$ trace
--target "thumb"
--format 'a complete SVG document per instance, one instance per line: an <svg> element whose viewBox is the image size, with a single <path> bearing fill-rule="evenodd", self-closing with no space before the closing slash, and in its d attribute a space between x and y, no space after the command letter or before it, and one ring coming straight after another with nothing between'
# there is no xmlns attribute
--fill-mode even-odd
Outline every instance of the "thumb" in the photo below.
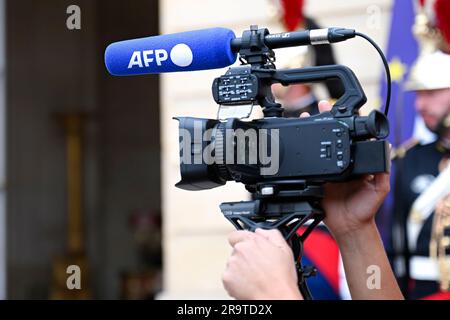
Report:
<svg viewBox="0 0 450 320"><path fill-rule="evenodd" d="M320 100L318 104L319 111L322 113L323 112L330 111L332 109L332 105L329 101L325 100Z"/></svg>
<svg viewBox="0 0 450 320"><path fill-rule="evenodd" d="M383 198L389 193L390 189L390 174L388 173L380 173L375 175L374 176L375 184L377 192L379 192L383 197Z"/></svg>

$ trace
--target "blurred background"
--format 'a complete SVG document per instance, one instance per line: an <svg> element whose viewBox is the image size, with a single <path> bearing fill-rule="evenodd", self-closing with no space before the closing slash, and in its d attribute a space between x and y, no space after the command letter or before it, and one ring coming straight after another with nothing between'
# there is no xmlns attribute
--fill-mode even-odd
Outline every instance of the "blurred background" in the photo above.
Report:
<svg viewBox="0 0 450 320"><path fill-rule="evenodd" d="M253 23L268 28L272 33L305 27L305 16L317 25L349 27L370 35L383 49L387 49L394 0L307 0L287 13L282 1L268 0L160 0L69 0L0 0L0 298L16 299L83 298L108 299L130 299L227 298L220 279L230 250L225 236L233 227L222 216L218 207L221 202L243 200L249 197L243 187L232 182L221 188L199 192L188 192L173 187L179 178L178 126L173 116L216 117L217 108L209 91L213 80L227 69L184 73L117 78L109 75L104 67L103 52L109 43L125 39L219 26L233 29L238 36ZM325 53L326 58L351 67L360 81L369 99L362 112L380 107L383 72L381 61L376 52L366 42L357 39L333 46L334 53ZM67 265L80 265L82 290L66 290ZM336 98L331 87L319 86L296 89L314 93L314 98ZM308 54L298 49L277 52L281 66L292 65L293 57ZM284 91L277 94L288 103L299 95ZM317 58L302 60L295 67L319 63ZM72 20L79 10L79 24Z"/></svg>

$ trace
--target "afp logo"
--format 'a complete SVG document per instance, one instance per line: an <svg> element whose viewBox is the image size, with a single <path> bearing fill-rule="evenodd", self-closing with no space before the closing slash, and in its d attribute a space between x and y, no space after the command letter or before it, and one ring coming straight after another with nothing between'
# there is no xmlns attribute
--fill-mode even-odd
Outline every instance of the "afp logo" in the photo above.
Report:
<svg viewBox="0 0 450 320"><path fill-rule="evenodd" d="M180 67L186 67L192 64L193 59L193 55L192 51L188 45L182 43L175 45L171 50L169 55L165 49L146 50L140 51L134 51L131 57L128 65L128 69L148 67L155 62L157 66L161 66L163 62L167 60L170 54L170 60L176 65Z"/></svg>

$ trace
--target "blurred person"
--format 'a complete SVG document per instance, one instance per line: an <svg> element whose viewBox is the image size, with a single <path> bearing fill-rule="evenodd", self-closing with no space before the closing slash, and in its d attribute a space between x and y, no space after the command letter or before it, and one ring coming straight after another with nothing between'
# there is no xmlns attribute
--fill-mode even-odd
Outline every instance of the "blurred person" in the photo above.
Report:
<svg viewBox="0 0 450 320"><path fill-rule="evenodd" d="M450 148L450 55L439 51L422 58L416 69L425 72L420 74L420 79L423 83L411 82L409 88L416 90L416 110L421 116L427 128L437 135L437 140L431 143L422 145L417 142L411 144L402 151L395 160L399 169L396 177L393 216L395 218L392 232L393 246L397 256L394 262L396 272L403 284L403 289L409 298L443 298L450 299L448 284L450 280L450 242L450 220L444 216L450 216L447 212L450 208L450 168L449 164ZM441 261L436 260L438 247ZM448 292L444 295L440 289Z"/></svg>
<svg viewBox="0 0 450 320"><path fill-rule="evenodd" d="M405 88L416 92L415 108L429 130L436 134L436 141L423 145L414 140L408 142L396 152L395 163L397 168L394 191L394 204L392 212L393 222L391 239L394 252L393 267L405 296L410 299L450 299L449 285L450 281L450 132L450 55L448 50L450 41L450 25L448 21L450 16L450 2L437 0L424 3L432 6L432 19L426 6L419 13L414 27L422 48L421 54L412 69Z"/></svg>

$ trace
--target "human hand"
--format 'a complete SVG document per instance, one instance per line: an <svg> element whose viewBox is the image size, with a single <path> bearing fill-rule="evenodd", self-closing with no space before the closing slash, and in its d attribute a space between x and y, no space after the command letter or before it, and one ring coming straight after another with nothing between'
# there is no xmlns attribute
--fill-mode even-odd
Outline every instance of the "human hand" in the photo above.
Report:
<svg viewBox="0 0 450 320"><path fill-rule="evenodd" d="M249 231L234 231L229 236L229 243L233 248L233 252L228 261L227 266L222 279L224 286L229 295L237 299L250 300L256 299L260 300L289 299L303 299L297 286L297 275L292 251L278 230L269 230L257 229L254 233Z"/></svg>

